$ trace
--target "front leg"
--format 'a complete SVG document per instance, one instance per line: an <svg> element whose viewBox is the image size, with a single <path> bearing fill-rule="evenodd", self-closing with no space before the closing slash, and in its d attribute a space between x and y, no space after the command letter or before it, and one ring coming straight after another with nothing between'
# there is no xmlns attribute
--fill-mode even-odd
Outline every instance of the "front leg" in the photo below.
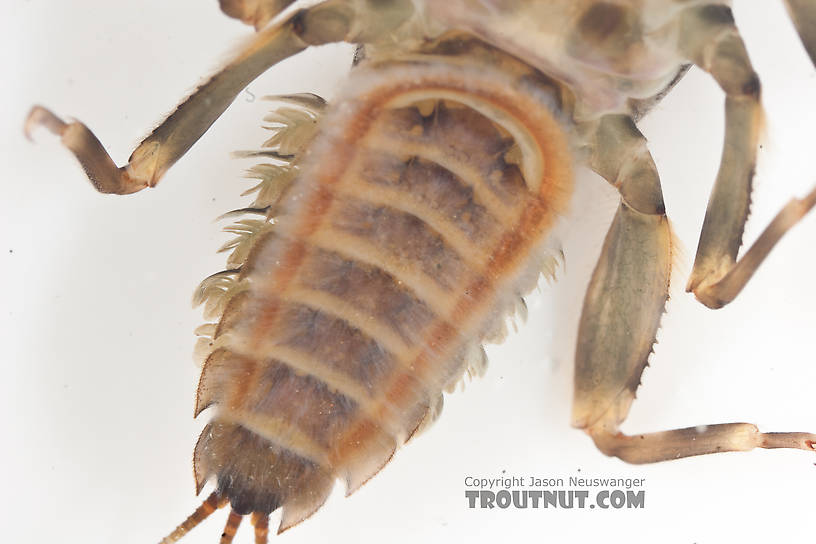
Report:
<svg viewBox="0 0 816 544"><path fill-rule="evenodd" d="M753 424L737 423L710 425L628 436L619 432L619 426L626 418L648 360L668 295L672 256L671 232L664 209L658 175L645 140L628 116L610 115L601 119L589 140L591 167L620 190L621 203L605 240L600 258L588 288L580 321L576 353L573 414L573 425L586 431L601 451L631 463L648 463L719 452L749 450L756 447L814 449L816 435L807 433L761 433Z"/></svg>
<svg viewBox="0 0 816 544"><path fill-rule="evenodd" d="M42 126L60 136L63 144L76 156L95 188L101 193L128 194L156 185L167 170L190 149L249 83L272 66L310 46L343 41L355 42L377 39L380 33L388 33L400 25L411 15L410 0L400 0L383 6L370 8L366 0L328 0L313 7L297 11L288 18L256 35L237 57L190 96L135 149L125 167L117 167L95 135L80 121L65 122L42 106L33 106L25 124L25 131L28 136L35 127Z"/></svg>

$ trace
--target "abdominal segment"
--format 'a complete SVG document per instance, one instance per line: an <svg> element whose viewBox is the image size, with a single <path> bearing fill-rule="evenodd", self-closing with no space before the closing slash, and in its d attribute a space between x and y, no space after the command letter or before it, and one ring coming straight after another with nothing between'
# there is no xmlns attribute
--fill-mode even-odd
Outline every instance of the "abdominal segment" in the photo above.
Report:
<svg viewBox="0 0 816 544"><path fill-rule="evenodd" d="M488 114L516 92L499 83L483 84L485 110L451 99L451 93L470 93L476 75L462 68L425 70L411 65L387 74L376 70L326 113L317 136L302 159L299 175L283 196L274 225L254 243L238 279L242 287L229 302L219 322L199 383L197 413L212 405L218 410L197 444L195 460L198 485L215 476L219 492L245 511L270 511L283 506L282 530L319 509L337 478L344 480L349 494L377 472L421 424L439 413L442 392L459 381L497 317L505 315L537 263L535 255L568 189L569 167L564 139L552 143L556 152L543 152L546 176L530 184L521 171L513 131L529 130L534 141L539 127L525 128L525 119L508 129L509 112L494 119ZM427 90L421 100L399 104L400 95ZM548 112L544 110L551 132L561 136ZM445 98L436 98L434 88L446 89Z"/></svg>

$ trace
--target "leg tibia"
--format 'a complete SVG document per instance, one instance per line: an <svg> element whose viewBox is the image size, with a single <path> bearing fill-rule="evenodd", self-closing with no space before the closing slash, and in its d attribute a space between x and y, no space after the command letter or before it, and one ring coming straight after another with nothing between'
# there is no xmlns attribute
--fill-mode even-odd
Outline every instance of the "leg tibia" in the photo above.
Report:
<svg viewBox="0 0 816 544"><path fill-rule="evenodd" d="M136 192L148 186L150 180L139 176L140 163L151 162L151 154L141 155L140 160L132 161L124 168L117 167L95 135L81 122L66 123L50 111L40 106L34 106L28 115L25 125L25 134L30 138L31 131L38 126L42 126L61 138L62 144L73 153L81 164L93 186L101 193L112 194L128 194ZM147 170L151 169L149 164Z"/></svg>
<svg viewBox="0 0 816 544"><path fill-rule="evenodd" d="M599 449L607 455L617 457L626 462L634 464L644 464L670 460L693 456L724 452L747 451L757 448L778 448L799 449L812 451L816 442L816 435L808 433L761 433L755 425L746 423L729 423L685 428L661 432L633 435L626 435L600 427L587 429L587 433L591 436Z"/></svg>
<svg viewBox="0 0 816 544"><path fill-rule="evenodd" d="M740 260L735 263L719 281L690 284L689 289L693 289L697 299L707 306L713 308L719 308L732 301L740 292L779 240L812 209L816 206L816 187L802 199L793 199L783 208L779 212L754 243L745 253Z"/></svg>
<svg viewBox="0 0 816 544"><path fill-rule="evenodd" d="M742 240L745 222L748 215L752 181L756 160L756 151L761 123L761 109L758 102L751 97L727 97L726 102L726 119L725 136L726 144L723 149L720 167L708 204L693 269L688 281L687 290L696 292L703 283L713 283L721 279L734 266Z"/></svg>

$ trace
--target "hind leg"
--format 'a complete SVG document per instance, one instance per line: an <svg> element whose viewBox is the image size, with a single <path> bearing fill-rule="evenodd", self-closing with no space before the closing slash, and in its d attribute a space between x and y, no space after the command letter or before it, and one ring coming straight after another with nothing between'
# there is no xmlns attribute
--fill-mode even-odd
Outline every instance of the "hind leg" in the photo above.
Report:
<svg viewBox="0 0 816 544"><path fill-rule="evenodd" d="M737 423L710 425L628 436L620 433L619 426L627 416L649 356L668 294L672 247L670 229L664 210L658 175L645 141L630 118L622 115L605 116L598 124L590 141L590 166L621 191L621 204L605 240L601 255L588 289L580 322L576 352L573 415L573 425L586 431L602 452L631 463L648 463L719 452L749 450L755 448L789 448L812 450L816 435L805 433L761 433L753 424Z"/></svg>

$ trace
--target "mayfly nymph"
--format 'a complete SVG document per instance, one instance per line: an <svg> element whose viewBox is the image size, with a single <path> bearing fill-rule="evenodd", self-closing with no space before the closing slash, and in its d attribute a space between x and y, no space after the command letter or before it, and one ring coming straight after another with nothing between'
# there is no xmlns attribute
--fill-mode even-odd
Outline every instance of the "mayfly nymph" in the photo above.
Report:
<svg viewBox="0 0 816 544"><path fill-rule="evenodd" d="M358 45L358 58L341 93L330 103L311 93L280 96L269 120L275 133L255 155L265 160L251 171L258 180L254 202L236 214L227 268L205 279L195 296L211 321L199 328L196 351L203 361L195 411L213 413L195 447L194 460L197 489L214 480L217 489L164 542L175 542L219 506L232 506L222 542L230 542L243 516L251 515L258 543L267 540L269 514L281 509L280 532L297 524L321 507L339 478L350 494L387 464L399 447L439 416L444 397L466 374L481 375L487 366L482 344L501 340L506 317L526 311L522 297L553 270L556 254L548 235L570 199L575 165L587 165L619 190L620 203L585 298L576 353L573 425L586 431L603 452L633 463L649 463L689 456L762 447L812 450L816 434L760 432L752 423L727 423L630 436L620 433L650 353L668 295L673 249L657 169L636 123L694 64L711 75L725 94L726 142L688 287L702 303L717 309L735 298L776 242L816 204L816 190L786 206L745 254L737 259L747 213L761 124L760 87L726 1L634 0L601 1L397 0L329 0L301 9L284 0L221 0L222 10L258 28L255 38L227 66L195 92L136 148L127 165L117 168L95 136L79 121L66 122L39 105L32 108L25 130L41 125L61 136L100 193L129 194L154 185L254 78L284 59L312 46L342 41ZM789 12L812 59L816 54L816 1L788 0Z"/></svg>

